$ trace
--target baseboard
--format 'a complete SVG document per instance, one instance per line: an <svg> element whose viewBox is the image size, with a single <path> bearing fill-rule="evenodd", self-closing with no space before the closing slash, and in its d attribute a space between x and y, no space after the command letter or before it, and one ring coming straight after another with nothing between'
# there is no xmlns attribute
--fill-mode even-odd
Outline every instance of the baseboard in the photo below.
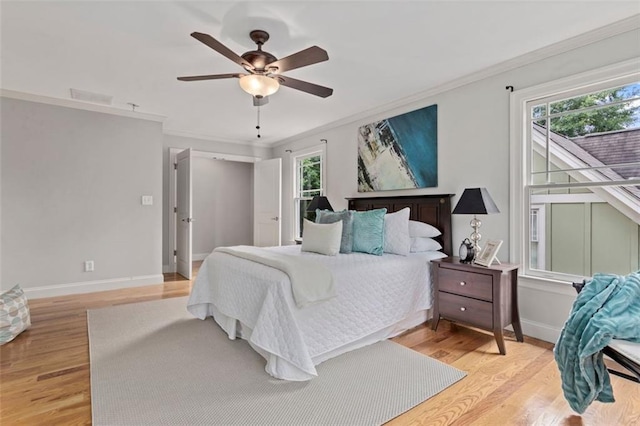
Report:
<svg viewBox="0 0 640 426"><path fill-rule="evenodd" d="M557 342L561 332L561 329L545 324L521 318L521 325L524 335L532 337L548 342L553 343Z"/></svg>
<svg viewBox="0 0 640 426"><path fill-rule="evenodd" d="M168 273L175 272L171 267L170 265L163 265L163 273Z"/></svg>
<svg viewBox="0 0 640 426"><path fill-rule="evenodd" d="M27 288L23 289L28 299L34 299L85 293L89 293L110 290L143 286L155 284L160 284L164 282L164 278L161 273L156 275L150 275L109 279L73 283L56 285Z"/></svg>
<svg viewBox="0 0 640 426"><path fill-rule="evenodd" d="M205 259L210 253L201 253L197 254L192 254L192 261L200 261Z"/></svg>

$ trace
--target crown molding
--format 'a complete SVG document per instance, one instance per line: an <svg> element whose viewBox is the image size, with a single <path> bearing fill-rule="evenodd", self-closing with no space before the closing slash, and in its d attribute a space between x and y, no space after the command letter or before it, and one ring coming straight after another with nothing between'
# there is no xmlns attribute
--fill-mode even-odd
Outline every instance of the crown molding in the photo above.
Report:
<svg viewBox="0 0 640 426"><path fill-rule="evenodd" d="M0 89L0 97L15 99L64 107L103 113L107 114L147 120L159 122L163 123L166 117L158 114L145 113L125 110L120 108L90 103L72 99L67 99L52 97L17 91L5 89Z"/></svg>
<svg viewBox="0 0 640 426"><path fill-rule="evenodd" d="M237 140L218 137L215 136L185 131L170 129L165 129L163 133L166 135L173 136L190 138L221 143L236 145L243 145L260 148L264 148L268 149L272 147L265 143L242 141Z"/></svg>
<svg viewBox="0 0 640 426"><path fill-rule="evenodd" d="M450 81L434 87L380 106L335 121L273 143L271 147L275 148L321 132L352 123L402 107L410 106L410 104L418 103L436 95L452 90L465 85L486 79L517 68L582 47L628 32L640 29L640 13L605 26L535 50Z"/></svg>

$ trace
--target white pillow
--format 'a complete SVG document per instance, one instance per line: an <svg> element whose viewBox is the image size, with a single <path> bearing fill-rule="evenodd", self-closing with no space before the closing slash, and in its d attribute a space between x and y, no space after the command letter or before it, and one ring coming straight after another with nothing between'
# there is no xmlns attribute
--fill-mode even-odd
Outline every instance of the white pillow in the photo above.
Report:
<svg viewBox="0 0 640 426"><path fill-rule="evenodd" d="M393 213L386 214L384 220L384 226L385 230L384 235L384 252L407 256L410 251L409 222L410 209L407 207Z"/></svg>
<svg viewBox="0 0 640 426"><path fill-rule="evenodd" d="M303 239L301 249L302 251L319 253L325 255L334 256L338 254L340 250L342 235L342 230L343 222L339 221L331 224L317 224L308 220L304 219L303 234Z"/></svg>
<svg viewBox="0 0 640 426"><path fill-rule="evenodd" d="M413 253L420 252L433 251L437 251L443 248L442 247L441 244L432 238L426 237L411 237L411 247L410 251Z"/></svg>
<svg viewBox="0 0 640 426"><path fill-rule="evenodd" d="M409 231L410 237L426 237L433 238L441 235L441 233L438 229L431 225L421 222L410 220L409 223Z"/></svg>

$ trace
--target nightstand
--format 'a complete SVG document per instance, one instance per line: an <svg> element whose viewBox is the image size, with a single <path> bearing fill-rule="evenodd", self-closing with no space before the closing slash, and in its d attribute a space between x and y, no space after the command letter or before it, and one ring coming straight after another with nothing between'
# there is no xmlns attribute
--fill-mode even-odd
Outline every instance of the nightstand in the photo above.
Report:
<svg viewBox="0 0 640 426"><path fill-rule="evenodd" d="M518 264L499 264L488 267L473 264L461 263L457 257L449 257L444 259L433 260L434 309L431 329L436 330L441 317L457 322L465 323L472 326L493 331L501 355L506 354L503 332L505 326L512 324L518 342L523 342L523 338L518 311L517 294Z"/></svg>

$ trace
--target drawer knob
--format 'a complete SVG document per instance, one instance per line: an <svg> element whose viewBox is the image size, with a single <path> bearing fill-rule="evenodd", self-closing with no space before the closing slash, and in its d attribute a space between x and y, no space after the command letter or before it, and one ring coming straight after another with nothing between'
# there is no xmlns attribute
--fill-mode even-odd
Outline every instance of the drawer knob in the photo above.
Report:
<svg viewBox="0 0 640 426"><path fill-rule="evenodd" d="M466 284L466 282L462 281L459 283L461 286L465 286Z"/></svg>
<svg viewBox="0 0 640 426"><path fill-rule="evenodd" d="M460 307L460 311L464 311L462 312L466 311L466 307Z"/></svg>

